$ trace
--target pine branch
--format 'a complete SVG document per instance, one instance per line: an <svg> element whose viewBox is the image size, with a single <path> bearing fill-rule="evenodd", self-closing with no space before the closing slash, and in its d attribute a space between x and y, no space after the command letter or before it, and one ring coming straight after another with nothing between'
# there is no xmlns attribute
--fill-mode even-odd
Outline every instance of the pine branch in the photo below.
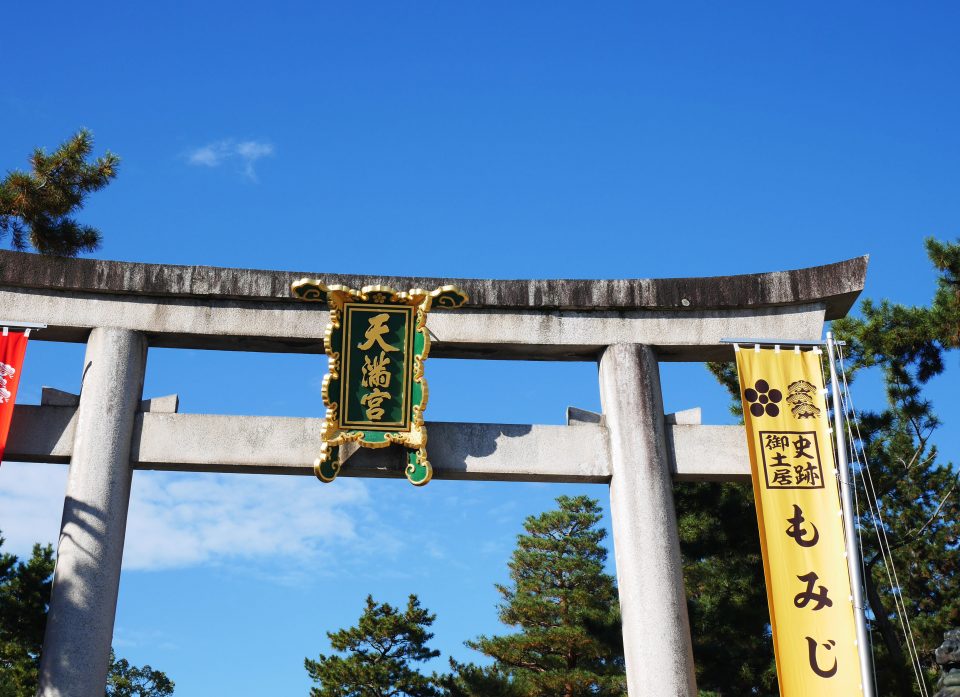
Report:
<svg viewBox="0 0 960 697"><path fill-rule="evenodd" d="M29 245L41 254L71 256L98 249L102 236L96 228L79 223L70 216L82 208L87 195L103 188L116 176L119 158L109 151L92 163L86 162L93 149L93 135L84 128L48 156L41 148L35 149L29 158L31 172L13 171L0 181L0 235L10 234L11 247L20 251L26 250Z"/></svg>

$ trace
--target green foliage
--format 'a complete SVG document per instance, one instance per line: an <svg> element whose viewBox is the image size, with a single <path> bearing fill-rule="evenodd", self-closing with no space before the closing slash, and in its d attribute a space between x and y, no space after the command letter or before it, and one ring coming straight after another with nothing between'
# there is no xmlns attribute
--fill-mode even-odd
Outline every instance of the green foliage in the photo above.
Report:
<svg viewBox="0 0 960 697"><path fill-rule="evenodd" d="M960 575L960 505L958 501L959 469L943 461L931 438L940 424L931 401L924 396L923 386L944 371L946 354L960 348L960 243L943 243L930 239L926 241L927 254L938 273L937 288L929 306L910 307L883 301L862 303L861 317L834 321L836 334L849 342L848 380L868 369L880 369L886 393L886 405L880 409L860 412L857 435L871 466L872 481L882 509L884 533L889 542L916 647L928 670L929 686L936 671L932 652L941 643L943 631L960 624L960 593L956 592ZM915 694L914 677L904 657L905 649L891 590L890 573L872 533L864 535L865 586L871 613L881 692L891 695ZM873 521L865 514L860 521L866 531L872 531Z"/></svg>
<svg viewBox="0 0 960 697"><path fill-rule="evenodd" d="M106 697L167 697L174 693L174 684L163 672L155 670L149 665L141 667L131 666L126 659L117 659L111 649L110 660L110 668L106 688Z"/></svg>
<svg viewBox="0 0 960 697"><path fill-rule="evenodd" d="M43 149L37 148L29 158L31 172L13 170L0 183L0 237L10 234L12 246L18 250L26 250L28 243L41 254L73 257L82 252L95 250L99 246L101 235L95 228L79 223L70 216L82 207L87 194L105 187L116 175L119 158L110 152L90 163L86 162L93 150L93 137L89 130L82 129L48 156Z"/></svg>
<svg viewBox="0 0 960 697"><path fill-rule="evenodd" d="M483 667L472 664L462 664L451 659L452 674L443 676L442 681L445 697L524 697L525 693L520 685L511 679L510 672L501 668L497 664Z"/></svg>
<svg viewBox="0 0 960 697"><path fill-rule="evenodd" d="M686 483L675 485L674 491L698 685L700 689L722 697L753 695L776 697L778 691L756 519L751 486L734 483Z"/></svg>
<svg viewBox="0 0 960 697"><path fill-rule="evenodd" d="M34 545L31 558L25 562L19 561L16 556L8 553L0 553L0 697L34 697L38 689L40 652L42 645L55 564L52 546ZM112 651L106 689L106 697L168 697L173 694L174 684L166 675L147 666L140 668L131 665L124 659L117 661ZM4 540L0 535L0 548Z"/></svg>
<svg viewBox="0 0 960 697"><path fill-rule="evenodd" d="M327 634L334 650L348 655L344 656L320 654L317 661L305 659L305 667L312 680L320 685L310 690L311 697L436 697L441 694L437 686L439 677L422 675L410 664L427 661L438 656L439 652L428 648L427 643L433 636L428 630L436 617L421 607L416 595L410 595L406 608L402 611L386 603L378 604L369 596L357 626Z"/></svg>
<svg viewBox="0 0 960 697"><path fill-rule="evenodd" d="M30 559L25 562L20 561L12 554L0 553L0 697L34 697L38 681L39 658L45 629L47 606L54 567L53 549L49 546L34 545ZM0 547L4 540L0 536Z"/></svg>
<svg viewBox="0 0 960 697"><path fill-rule="evenodd" d="M756 517L751 485L736 483L680 483L673 485L698 684L702 695L721 697L744 695L777 696L778 688L771 636ZM741 420L743 413L736 365L732 363L709 363L708 368L733 397L730 412Z"/></svg>
<svg viewBox="0 0 960 697"><path fill-rule="evenodd" d="M857 436L867 456L873 481L918 650L932 683L933 667L932 652L940 642L943 630L960 624L960 507L958 503L958 469L942 460L931 439L939 423L932 404L923 394L924 385L945 370L945 354L960 347L960 244L926 240L927 252L938 274L937 289L929 306L910 307L886 301L861 303L861 317L833 321L836 336L849 342L845 367L849 381L864 371L879 372L886 392L886 404L877 410L860 412ZM774 694L772 651L765 622L754 610L766 607L751 489L747 485L677 485L676 492L699 685L720 695ZM862 521L867 596L880 695L901 697L917 693L894 605L888 567L879 551L871 519L864 513ZM734 365L713 363L709 368L730 391L739 409L739 389ZM865 493L861 488L857 494L864 510Z"/></svg>
<svg viewBox="0 0 960 697"><path fill-rule="evenodd" d="M606 532L597 526L601 516L597 501L583 496L573 498L562 496L557 499L558 509L527 518L509 566L511 585L497 587L503 599L498 614L503 623L520 629L516 633L492 637L482 636L466 644L494 659L492 667L481 668L454 664L457 673L453 695L522 695L526 697L577 697L581 695L625 695L624 664L618 600L613 578L602 570L607 554L602 544Z"/></svg>

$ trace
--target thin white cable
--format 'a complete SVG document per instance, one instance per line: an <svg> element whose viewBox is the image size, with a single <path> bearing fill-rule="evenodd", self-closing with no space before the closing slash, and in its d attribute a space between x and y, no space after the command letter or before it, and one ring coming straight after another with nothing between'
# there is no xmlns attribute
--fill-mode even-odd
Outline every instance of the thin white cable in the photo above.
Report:
<svg viewBox="0 0 960 697"><path fill-rule="evenodd" d="M857 441L860 445L857 454L858 467L868 502L871 506L874 527L878 535L878 542L897 611L911 663L922 697L929 696L924 676L924 671L915 642L909 616L894 562L892 552L871 471L862 445L863 441L859 426L859 421L846 378L843 353L840 348L839 357L842 379L844 388L841 400L844 404L844 414L848 406L857 432Z"/></svg>
<svg viewBox="0 0 960 697"><path fill-rule="evenodd" d="M839 481L838 496L844 488L845 504L841 506L844 522L845 534L854 533L857 541L847 540L847 554L857 554L858 558L852 561L859 566L850 568L850 584L851 600L860 603L854 608L858 625L857 629L858 649L863 693L871 695L876 695L876 667L874 659L872 635L866 624L866 610L870 604L865 597L865 571L859 506L854 465L856 456L850 457L853 445L853 437L848 438L843 445L844 451L840 451L846 420L846 413L836 372L832 364L829 369L833 390L824 389L824 393L833 395L832 403L834 424L837 432L830 428L829 437L838 454L836 476ZM823 374L823 359L821 355L820 362L821 374ZM834 360L834 352L829 351L829 360ZM850 547L857 546L855 551Z"/></svg>
<svg viewBox="0 0 960 697"><path fill-rule="evenodd" d="M899 581L897 567L894 561L893 553L887 535L886 525L881 524L881 529L889 558L890 567L895 585L895 597L899 598L899 604L903 613L903 618L907 628L906 639L911 659L915 665L915 671L918 675L918 682L922 696L928 695L923 664L918 651L911 623L911 614L907 608L901 585ZM872 474L868 467L867 471L871 482L871 488L874 488L874 496L877 500L877 510L880 511L879 500L876 496L872 478ZM852 398L847 387L847 393L852 405ZM857 426L859 435L859 426ZM864 461L866 457L864 452Z"/></svg>
<svg viewBox="0 0 960 697"><path fill-rule="evenodd" d="M868 572L865 564L863 537L862 512L859 500L860 496L859 489L856 485L856 479L857 473L851 467L855 514L857 523L856 527L858 544L860 557L861 577L865 579ZM855 444L848 414L843 412L844 422L848 436L847 441L847 447L850 463L856 462L859 470L859 458L857 457ZM876 682L876 672L875 649L871 621L871 630L868 635L871 668L875 684ZM865 604L869 608L869 600Z"/></svg>
<svg viewBox="0 0 960 697"><path fill-rule="evenodd" d="M874 525L888 581L895 604L895 608L904 638L905 645L921 694L927 695L925 682L922 677L923 669L912 635L912 627L909 621L909 615L899 582L891 549L871 472L864 452L862 462L857 452L857 459L868 502L870 502ZM850 409L854 416L854 423L857 429L858 439L862 453L862 435L859 430L859 421L853 408L849 385L845 383L846 397L843 402L850 405Z"/></svg>
<svg viewBox="0 0 960 697"><path fill-rule="evenodd" d="M832 427L828 428L828 432L832 447L835 453L837 448L836 435ZM824 374L823 357L823 353L819 351L814 350L814 353L818 355L819 368L822 376ZM835 463L835 478L839 480L843 475L840 470L839 465ZM837 492L838 498L837 502L838 506L841 505L841 496L839 484ZM825 395L829 391L824 389Z"/></svg>
<svg viewBox="0 0 960 697"><path fill-rule="evenodd" d="M856 482L857 473L860 472L861 484L863 486L863 478L862 473L863 465L857 452L854 436L852 431L848 412L843 411L844 421L848 436L848 451L850 455L850 461L857 463L857 470L851 469L854 481L853 491L855 502L855 507L858 524L857 526L858 540L860 551L861 577L865 579L869 571L866 565L863 541L863 525L859 524L862 519L862 515L859 501L860 495ZM876 679L877 675L873 631L869 631L868 638L870 649L870 658L874 683L876 686ZM845 375L841 361L841 374L845 381ZM871 507L871 521L876 525L873 516L873 511ZM872 625L876 620L875 612ZM870 606L869 599L865 605Z"/></svg>
<svg viewBox="0 0 960 697"><path fill-rule="evenodd" d="M857 456L855 443L853 441L853 434L850 425L850 420L845 412L844 414L844 422L848 437L848 451L851 462L857 463L857 471L851 470L854 486L853 490L857 523L858 521L857 530L858 543L860 551L861 572L865 575L867 571L863 552L864 548L863 541L863 525L860 524L863 514L859 500L860 496L859 490L856 486L856 482L857 472L860 468L860 462Z"/></svg>
<svg viewBox="0 0 960 697"><path fill-rule="evenodd" d="M865 466L865 454L863 461L857 453L857 461L860 468L861 478L871 511L871 520L873 524L883 562L884 569L895 605L895 613L900 624L906 650L915 679L923 697L927 695L926 687L922 677L923 672L914 645L911 640L912 629L909 625L909 615L898 584L891 572L895 567L892 554L884 527L883 519L869 467ZM863 474L864 470L870 479L869 484ZM871 499L871 489L873 495Z"/></svg>
<svg viewBox="0 0 960 697"><path fill-rule="evenodd" d="M876 672L872 651L872 643L866 623L866 607L870 604L864 597L862 541L858 533L858 507L854 501L856 486L851 460L847 457L851 442L844 443L844 405L836 372L833 362L835 358L832 343L828 352L831 363L829 370L832 390L823 389L824 394L832 394L833 420L834 427L828 431L832 447L837 453L835 476L838 481L837 493L838 503L843 520L846 553L848 565L850 598L856 621L857 650L862 693L873 697L876 693ZM815 351L818 355L819 370L824 374L823 352ZM828 332L828 342L831 336Z"/></svg>

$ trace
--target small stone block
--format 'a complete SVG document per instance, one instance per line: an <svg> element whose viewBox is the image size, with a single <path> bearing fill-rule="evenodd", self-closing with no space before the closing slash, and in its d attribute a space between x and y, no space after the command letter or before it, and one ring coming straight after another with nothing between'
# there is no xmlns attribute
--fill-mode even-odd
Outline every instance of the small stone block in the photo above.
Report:
<svg viewBox="0 0 960 697"><path fill-rule="evenodd" d="M79 405L79 395L71 393L47 386L42 386L41 390L41 406L75 407Z"/></svg>
<svg viewBox="0 0 960 697"><path fill-rule="evenodd" d="M591 424L598 424L602 425L604 422L603 415L598 413L570 406L567 406L567 425L573 425L586 423Z"/></svg>
<svg viewBox="0 0 960 697"><path fill-rule="evenodd" d="M665 423L672 425L701 425L702 421L702 417L701 408L697 407L665 415Z"/></svg>
<svg viewBox="0 0 960 697"><path fill-rule="evenodd" d="M140 411L152 413L178 413L179 398L177 394L165 396L140 401Z"/></svg>

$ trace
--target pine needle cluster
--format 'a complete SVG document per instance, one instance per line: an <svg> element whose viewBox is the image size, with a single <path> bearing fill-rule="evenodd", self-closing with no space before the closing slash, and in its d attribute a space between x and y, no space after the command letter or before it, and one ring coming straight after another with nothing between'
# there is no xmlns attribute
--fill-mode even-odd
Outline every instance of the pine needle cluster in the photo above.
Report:
<svg viewBox="0 0 960 697"><path fill-rule="evenodd" d="M602 543L607 533L599 525L601 514L597 501L589 498L560 496L557 509L527 518L509 564L511 584L497 586L503 600L498 611L502 622L518 630L503 636L483 636L465 643L493 660L485 666L451 661L452 673L424 675L414 665L440 655L426 646L433 635L427 631L435 618L411 595L405 612L367 597L365 610L356 626L327 634L334 649L341 654L305 660L306 671L319 686L311 689L311 697L623 697L626 691L621 622L614 578L603 571L607 553Z"/></svg>
<svg viewBox="0 0 960 697"><path fill-rule="evenodd" d="M105 697L170 697L174 692L175 684L163 672L153 669L149 664L141 667L130 664L128 660L122 658L118 659L111 648L110 659L110 666L107 678Z"/></svg>
<svg viewBox="0 0 960 697"><path fill-rule="evenodd" d="M356 626L334 632L326 632L333 648L346 656L320 654L317 660L305 659L304 664L309 676L320 686L311 688L311 697L437 697L441 694L436 686L437 678L421 674L413 664L424 662L439 656L439 652L428 648L427 643L434 635L428 631L436 617L422 607L415 595L410 595L405 609L401 610L386 603L377 603L371 596L367 596L365 608Z"/></svg>
<svg viewBox="0 0 960 697"><path fill-rule="evenodd" d="M22 251L27 249L28 244L41 254L71 257L98 249L102 235L96 228L78 223L71 215L81 208L87 195L103 188L116 176L119 158L109 151L92 162L87 161L93 151L93 137L90 131L83 129L48 155L42 148L36 149L29 158L30 171L11 170L0 182L0 238L9 235L12 248Z"/></svg>
<svg viewBox="0 0 960 697"><path fill-rule="evenodd" d="M460 677L460 693L467 695L512 694L528 697L570 697L625 694L624 663L618 597L613 577L603 571L607 553L602 544L607 532L598 526L601 514L597 501L584 496L572 497L559 496L557 509L527 519L509 564L511 584L496 586L503 599L498 611L501 622L520 631L500 636L481 636L466 645L494 659L493 667L457 666Z"/></svg>
<svg viewBox="0 0 960 697"><path fill-rule="evenodd" d="M46 623L46 614L55 562L52 547L34 545L30 559L21 561L14 555L0 551L0 697L34 697L38 684L40 654ZM4 540L0 535L0 548Z"/></svg>
<svg viewBox="0 0 960 697"><path fill-rule="evenodd" d="M30 559L22 561L12 554L0 551L0 697L35 697L38 691L40 655L46 626L49 601L55 566L53 547L35 544ZM141 668L130 664L126 659L117 659L112 650L104 697L168 697L174 693L174 683L162 672L147 666ZM0 534L0 548L5 540Z"/></svg>

